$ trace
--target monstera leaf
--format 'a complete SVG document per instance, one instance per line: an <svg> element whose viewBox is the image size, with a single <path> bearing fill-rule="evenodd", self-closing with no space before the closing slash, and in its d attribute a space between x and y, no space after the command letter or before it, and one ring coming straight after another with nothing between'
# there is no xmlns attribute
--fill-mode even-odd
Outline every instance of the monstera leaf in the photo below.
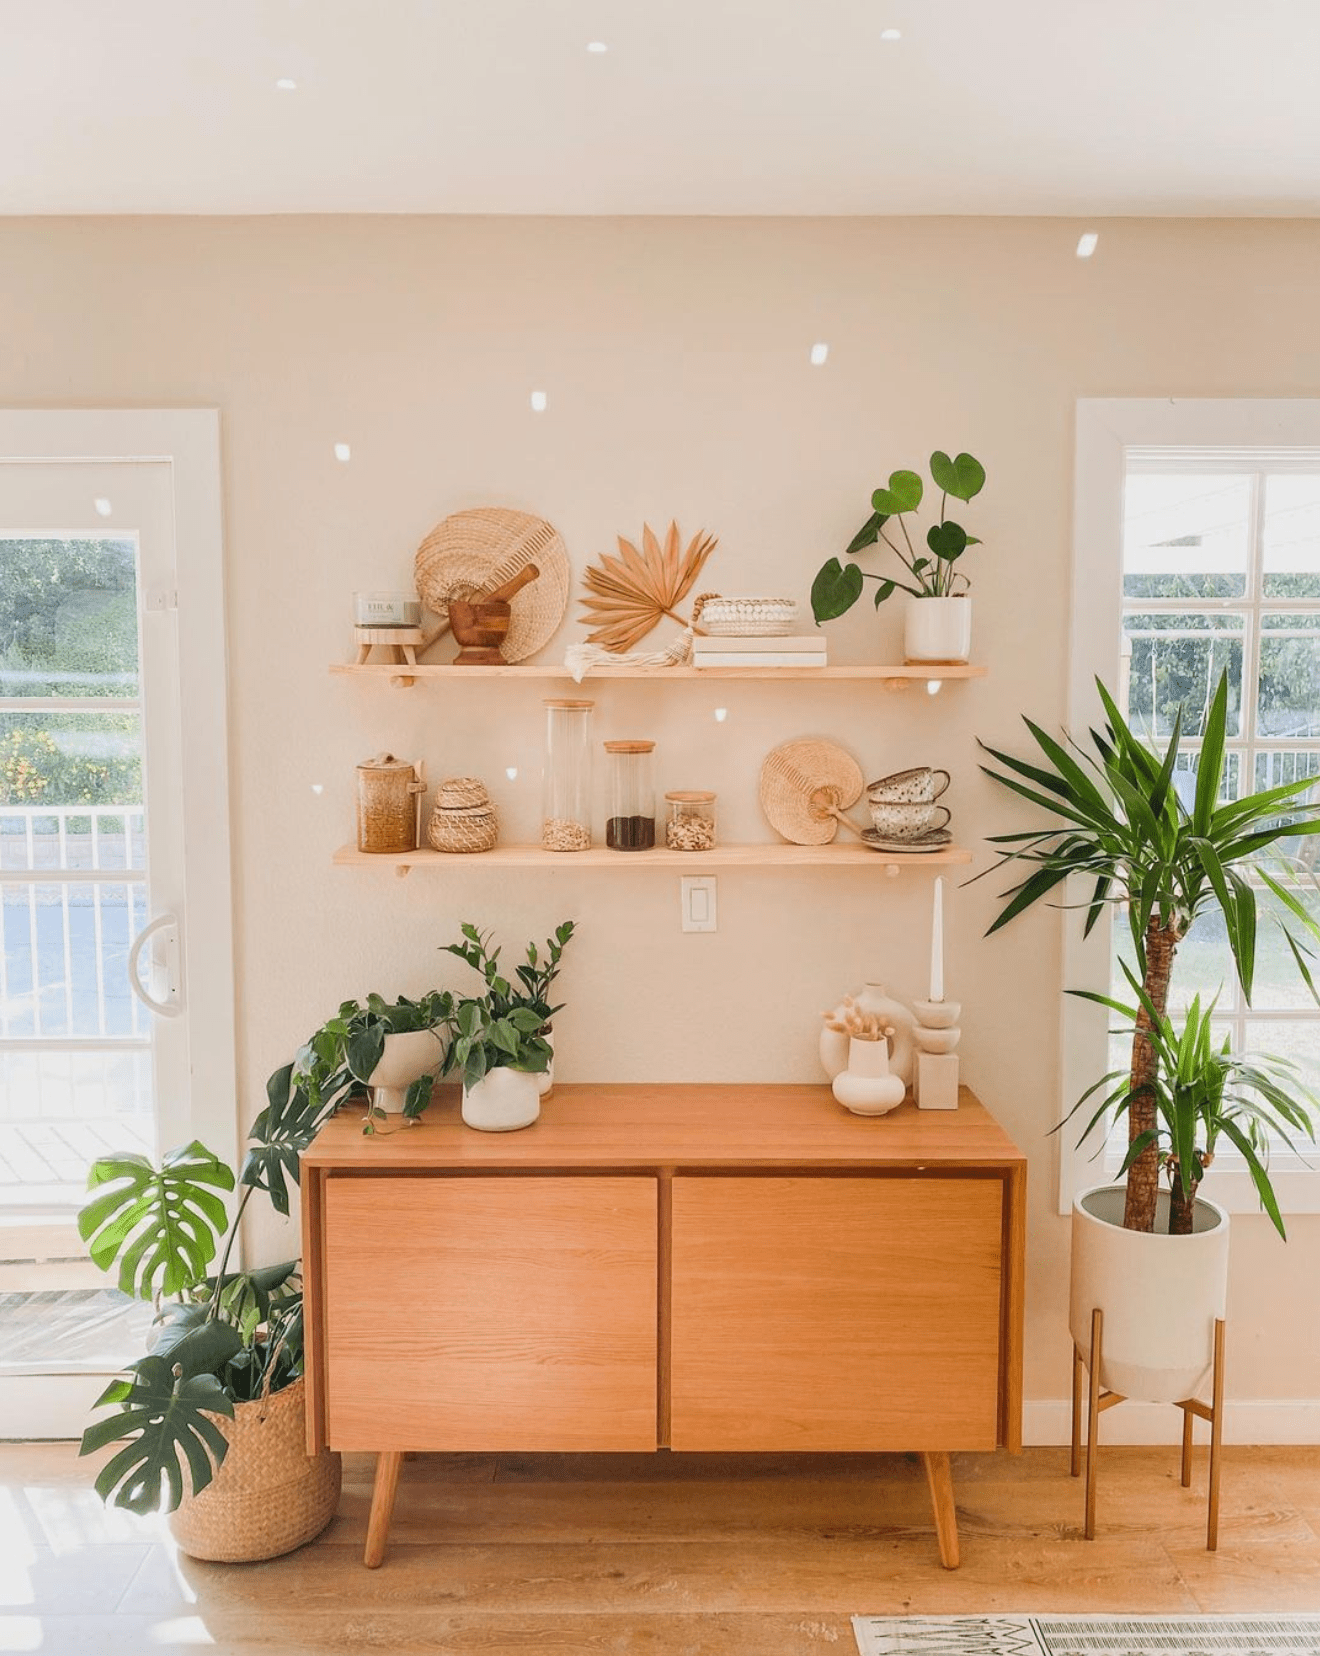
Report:
<svg viewBox="0 0 1320 1656"><path fill-rule="evenodd" d="M984 488L986 476L983 466L972 456L964 452L952 459L942 451L937 451L931 455L930 465L931 475L937 487L947 494L965 502L970 500Z"/></svg>
<svg viewBox="0 0 1320 1656"><path fill-rule="evenodd" d="M895 516L914 510L920 505L924 491L923 481L918 473L908 470L900 470L892 473L887 487L878 489L872 494L872 503L875 513L886 517Z"/></svg>
<svg viewBox="0 0 1320 1656"><path fill-rule="evenodd" d="M863 587L863 574L856 563L841 564L837 558L830 558L818 573L811 588L811 601L816 624L836 618L850 609L860 595Z"/></svg>
<svg viewBox="0 0 1320 1656"><path fill-rule="evenodd" d="M197 1140L166 1155L158 1170L141 1155L119 1155L96 1160L89 1174L89 1189L94 1193L78 1214L78 1229L96 1265L107 1271L118 1261L118 1286L124 1294L150 1300L158 1291L171 1296L200 1283L216 1253L218 1238L228 1227L228 1212L215 1190L232 1191L235 1182L232 1170Z"/></svg>
<svg viewBox="0 0 1320 1656"><path fill-rule="evenodd" d="M286 1216L289 1211L288 1179L299 1183L299 1152L308 1145L352 1078L344 1073L341 1084L329 1086L326 1097L313 1099L305 1083L294 1084L294 1064L287 1064L273 1074L267 1084L268 1106L258 1115L249 1135L250 1146L239 1175L242 1185L267 1192L275 1209Z"/></svg>
<svg viewBox="0 0 1320 1656"><path fill-rule="evenodd" d="M89 1426L83 1436L79 1454L87 1454L124 1439L130 1440L101 1468L94 1485L104 1501L142 1515L161 1509L174 1511L185 1493L183 1466L187 1465L191 1489L196 1493L208 1486L227 1451L228 1442L209 1414L233 1417L234 1405L213 1374L186 1376L167 1359L153 1354L132 1365L131 1378L116 1380L105 1390L95 1406L117 1405L116 1413Z"/></svg>

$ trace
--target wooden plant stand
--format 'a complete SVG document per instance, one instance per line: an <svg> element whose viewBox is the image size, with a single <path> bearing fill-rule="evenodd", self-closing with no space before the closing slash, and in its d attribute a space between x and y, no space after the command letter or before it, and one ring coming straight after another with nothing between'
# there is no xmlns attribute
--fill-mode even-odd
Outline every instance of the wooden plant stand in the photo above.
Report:
<svg viewBox="0 0 1320 1656"><path fill-rule="evenodd" d="M1096 1537L1096 1485L1099 1417L1105 1410L1127 1400L1122 1394L1101 1389L1099 1380L1103 1339L1103 1310L1093 1309L1089 1357L1074 1345L1073 1362L1071 1476L1079 1477L1082 1469L1082 1429L1083 1371L1087 1377L1087 1427L1084 1537L1089 1540ZM1220 1493L1222 1425L1223 1421L1225 1320L1216 1318L1214 1330L1211 1404L1188 1398L1173 1405L1183 1411L1181 1486L1188 1489L1192 1483L1193 1420L1200 1417L1211 1425L1207 1533L1207 1550L1217 1551Z"/></svg>

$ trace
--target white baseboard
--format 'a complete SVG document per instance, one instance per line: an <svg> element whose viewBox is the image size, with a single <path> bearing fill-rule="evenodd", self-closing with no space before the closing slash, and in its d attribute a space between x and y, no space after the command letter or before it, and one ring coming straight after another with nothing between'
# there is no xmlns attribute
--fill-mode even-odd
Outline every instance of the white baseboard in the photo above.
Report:
<svg viewBox="0 0 1320 1656"><path fill-rule="evenodd" d="M1225 1443L1264 1445L1320 1445L1320 1400L1260 1400L1226 1401L1223 1439ZM1132 1402L1125 1402L1103 1414L1101 1428L1101 1443L1119 1445L1169 1445L1181 1443L1182 1412L1174 1406ZM1024 1442L1028 1445L1067 1445L1071 1439L1071 1401L1065 1400L1028 1400L1024 1405ZM1199 1421L1196 1428L1198 1442L1208 1439L1209 1426Z"/></svg>

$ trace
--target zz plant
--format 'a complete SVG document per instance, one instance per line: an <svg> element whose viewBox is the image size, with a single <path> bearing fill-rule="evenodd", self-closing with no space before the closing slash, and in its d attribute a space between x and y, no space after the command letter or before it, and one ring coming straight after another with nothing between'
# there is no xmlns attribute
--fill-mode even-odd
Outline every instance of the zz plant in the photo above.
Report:
<svg viewBox="0 0 1320 1656"><path fill-rule="evenodd" d="M1320 833L1320 802L1306 798L1317 782L1311 777L1222 801L1229 687L1225 672L1211 696L1196 764L1195 797L1185 805L1174 782L1182 761L1194 757L1183 746L1181 709L1165 752L1155 752L1131 729L1103 684L1096 683L1107 723L1089 732L1090 744L1056 740L1028 718L1024 721L1038 751L1030 761L981 744L995 766L981 766L985 774L1044 813L1044 824L990 838L1002 851L995 867L1027 872L1002 895L1006 902L989 930L994 933L1077 874L1086 884L1084 935L1089 935L1108 906L1125 915L1136 963L1130 1070L1118 1098L1129 1125L1124 1228L1144 1232L1154 1228L1161 1161L1161 1099L1180 1084L1181 1045L1166 1017L1170 977L1178 947L1199 915L1217 911L1223 917L1239 989L1250 1006L1257 953L1259 887L1274 896L1282 914L1274 917L1306 989L1319 1001L1312 972L1320 926L1290 886L1297 867L1281 847ZM1172 1150L1180 1170L1188 1151L1187 1134L1172 1133ZM1187 1195L1195 1173L1194 1165L1174 1195Z"/></svg>
<svg viewBox="0 0 1320 1656"><path fill-rule="evenodd" d="M845 551L848 560L882 541L896 555L905 572L902 577L883 576L863 569L857 562L830 558L816 574L810 594L816 624L839 617L851 609L862 594L865 580L877 581L874 602L877 609L899 589L917 598L958 596L966 592L970 583L956 564L968 547L981 543L947 515L948 498L968 503L984 488L986 476L983 466L971 454L961 453L953 459L940 450L930 456L931 479L941 494L939 518L925 533L925 551L919 551L909 533L906 518L922 504L925 488L919 473L904 469L891 474L888 485L873 491L872 512ZM902 542L885 528L895 523Z"/></svg>
<svg viewBox="0 0 1320 1656"><path fill-rule="evenodd" d="M550 1003L551 988L559 972L563 953L576 928L574 921L565 921L541 949L529 942L524 961L515 968L512 982L500 969L501 948L491 948L491 932L483 933L472 923L462 924L460 941L444 947L481 976L485 992L457 1000L452 1013L453 1040L446 1058L446 1069L458 1069L466 1086L475 1086L493 1069L505 1067L542 1074L548 1067L553 1054L547 1036L553 1014L562 1007Z"/></svg>

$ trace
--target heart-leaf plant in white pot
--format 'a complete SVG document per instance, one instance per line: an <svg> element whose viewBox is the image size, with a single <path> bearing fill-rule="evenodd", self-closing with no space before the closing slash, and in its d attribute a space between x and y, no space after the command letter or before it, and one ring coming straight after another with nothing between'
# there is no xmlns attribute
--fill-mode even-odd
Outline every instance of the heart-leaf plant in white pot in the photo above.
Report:
<svg viewBox="0 0 1320 1656"><path fill-rule="evenodd" d="M1310 1096L1282 1061L1239 1058L1209 1045L1209 1013L1198 1002L1180 1034L1167 1016L1170 980L1178 947L1198 917L1217 916L1225 930L1239 992L1250 1006L1261 922L1278 928L1303 984L1313 994L1320 926L1298 893L1302 870L1286 848L1320 833L1320 802L1308 797L1316 784L1311 776L1236 798L1223 798L1229 681L1225 672L1209 698L1198 753L1183 749L1181 711L1166 750L1156 751L1128 724L1105 686L1097 684L1106 720L1087 745L1055 739L1029 719L1025 721L1038 750L1029 761L981 744L995 764L982 767L987 775L1046 814L1046 822L991 838L1001 855L994 867L1020 873L990 931L996 931L1042 900L1077 901L1061 888L1076 876L1086 936L1109 909L1127 922L1123 946L1136 1005L1115 1001L1132 1032L1127 1080L1111 1087L1100 1115L1113 1108L1127 1119L1124 1187L1082 1191L1073 1208L1073 1319L1075 1340L1097 1307L1105 1317L1103 1385L1146 1401L1171 1401L1157 1377L1138 1390L1135 1371L1173 1368L1162 1336L1151 1351L1118 1351L1110 1332L1120 1325L1155 1333L1172 1318L1173 1302L1191 1293L1192 1258L1205 1232L1219 1232L1216 1246L1226 1250L1228 1215L1196 1192L1215 1138L1223 1134L1242 1154L1270 1219L1283 1231L1263 1152L1266 1130L1310 1134ZM1213 1321L1224 1316L1225 1265L1213 1261L1182 1366L1202 1375L1209 1366ZM1168 1279L1159 1261L1171 1248L1182 1261ZM1194 774L1194 789L1185 801L1176 779ZM1112 1257L1094 1281L1087 1275L1101 1253ZM1131 1368L1119 1385L1109 1356ZM1273 900L1260 916L1258 896Z"/></svg>
<svg viewBox="0 0 1320 1656"><path fill-rule="evenodd" d="M461 926L461 941L444 947L481 975L485 992L456 1001L452 1016L452 1040L445 1058L445 1070L456 1069L462 1077L462 1118L467 1125L485 1131L510 1131L529 1126L539 1117L541 1098L547 1093L553 1059L550 1025L553 1014L563 1007L549 1003L550 989L559 972L563 953L575 930L575 922L563 922L541 950L529 943L525 961L514 969L514 983L500 969L501 948L491 948L491 935L466 922Z"/></svg>
<svg viewBox="0 0 1320 1656"><path fill-rule="evenodd" d="M288 1084L301 1099L308 1115L321 1119L339 1104L363 1098L369 1103L363 1131L369 1134L391 1130L386 1123L411 1124L429 1104L435 1083L442 1073L453 1002L451 992L432 990L415 1000L402 996L391 1002L372 992L364 1002L346 1001L299 1049L288 1071ZM272 1084L285 1072L277 1071Z"/></svg>
<svg viewBox="0 0 1320 1656"><path fill-rule="evenodd" d="M861 598L866 580L875 581L874 603L877 609L899 590L910 596L904 619L904 658L914 662L965 662L971 656L971 603L968 578L957 565L967 548L981 543L946 513L949 497L968 503L984 488L986 473L980 462L966 452L953 457L937 450L930 458L931 479L941 495L938 521L926 530L924 551L917 548L905 520L921 506L926 488L918 472L901 469L891 474L888 485L873 491L872 513L846 549L847 563L832 557L818 570L810 593L816 625L845 614ZM877 575L851 559L882 541L903 565L904 576Z"/></svg>

